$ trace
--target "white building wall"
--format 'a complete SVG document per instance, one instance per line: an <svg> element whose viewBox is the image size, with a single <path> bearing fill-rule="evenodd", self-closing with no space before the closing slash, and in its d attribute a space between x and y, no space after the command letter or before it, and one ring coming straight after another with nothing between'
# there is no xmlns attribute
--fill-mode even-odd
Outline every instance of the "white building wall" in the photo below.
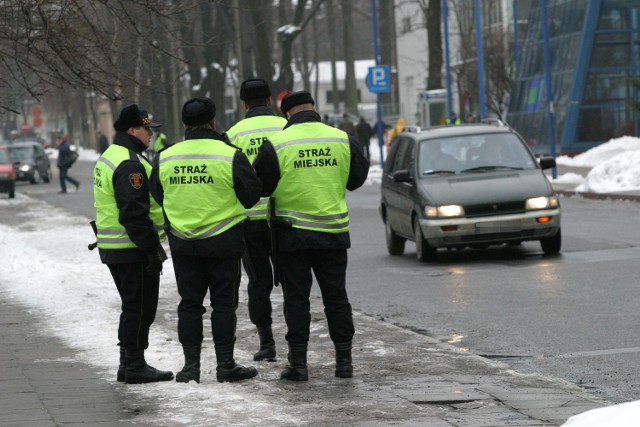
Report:
<svg viewBox="0 0 640 427"><path fill-rule="evenodd" d="M426 90L426 85L428 74L428 51L426 27L421 9L416 1L396 1L396 8L395 12L396 20L398 60L398 71L400 114L409 124L414 123L417 117L417 93ZM454 8L454 3L458 4L462 3L468 7L473 7L473 0L448 0L448 7L449 55L451 67L460 61L459 48L460 44L459 33ZM512 18L512 11L511 0L501 0L500 5L504 27L508 28ZM459 114L459 97L453 72L451 81L453 111ZM443 75L442 87L446 89L446 58L443 62L442 77ZM444 25L442 25L443 41L443 55L447 53L444 48ZM477 93L472 95L477 98Z"/></svg>

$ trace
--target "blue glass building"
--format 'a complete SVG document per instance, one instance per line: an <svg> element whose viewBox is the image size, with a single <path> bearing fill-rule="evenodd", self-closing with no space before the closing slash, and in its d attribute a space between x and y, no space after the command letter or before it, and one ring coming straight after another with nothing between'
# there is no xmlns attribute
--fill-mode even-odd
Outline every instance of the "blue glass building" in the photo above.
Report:
<svg viewBox="0 0 640 427"><path fill-rule="evenodd" d="M638 101L639 95L631 81L640 79L640 0L547 0L550 57L551 61L551 88L555 120L556 153L571 154L585 151L612 138L628 135L639 136L638 112L629 105L629 101ZM546 97L544 59L540 0L533 0L521 49L521 60L515 76L507 120L529 143L535 153L541 154L550 153Z"/></svg>

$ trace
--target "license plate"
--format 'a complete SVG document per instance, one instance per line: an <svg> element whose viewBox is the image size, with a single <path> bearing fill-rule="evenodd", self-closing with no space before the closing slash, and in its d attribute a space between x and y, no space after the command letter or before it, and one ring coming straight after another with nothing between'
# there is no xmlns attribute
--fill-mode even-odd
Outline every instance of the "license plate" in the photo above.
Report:
<svg viewBox="0 0 640 427"><path fill-rule="evenodd" d="M475 225L475 234L482 234L495 233L508 232L519 231L521 228L521 224L519 220L511 220L507 221L496 221L477 223Z"/></svg>

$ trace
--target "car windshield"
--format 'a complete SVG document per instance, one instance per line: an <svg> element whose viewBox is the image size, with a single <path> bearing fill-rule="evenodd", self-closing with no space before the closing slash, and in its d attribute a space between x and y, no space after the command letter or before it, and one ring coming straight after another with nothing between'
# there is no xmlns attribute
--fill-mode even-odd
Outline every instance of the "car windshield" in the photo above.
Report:
<svg viewBox="0 0 640 427"><path fill-rule="evenodd" d="M422 177L436 174L457 173L470 173L491 171L496 170L533 169L537 167L535 160L515 134L508 133L498 133L494 134L473 134L420 141L419 156L419 168Z"/></svg>
<svg viewBox="0 0 640 427"><path fill-rule="evenodd" d="M5 150L0 150L0 163L5 164L10 163L9 161L8 154Z"/></svg>
<svg viewBox="0 0 640 427"><path fill-rule="evenodd" d="M25 147L10 147L13 158L17 161L27 161L32 159L34 151L32 146Z"/></svg>

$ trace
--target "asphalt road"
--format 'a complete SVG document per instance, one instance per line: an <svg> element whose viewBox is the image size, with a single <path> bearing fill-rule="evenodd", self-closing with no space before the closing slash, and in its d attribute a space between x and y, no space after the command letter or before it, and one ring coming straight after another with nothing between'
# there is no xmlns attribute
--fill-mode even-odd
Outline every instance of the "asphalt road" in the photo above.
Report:
<svg viewBox="0 0 640 427"><path fill-rule="evenodd" d="M518 372L534 372L565 379L581 386L600 397L616 402L640 399L640 366L637 362L640 345L637 329L640 318L637 306L640 296L636 278L640 257L640 228L636 227L640 205L635 203L562 198L563 216L563 250L559 257L544 257L538 242L528 242L520 246L448 252L441 252L437 262L423 265L416 260L414 244L407 241L405 255L393 258L387 254L382 223L378 213L379 187L373 184L348 194L351 217L353 246L349 253L348 288L354 308L391 323L446 341L475 353L507 362ZM93 219L90 163L78 161L70 172L83 182L80 191L60 195L57 174L51 184L20 184L16 190Z"/></svg>

